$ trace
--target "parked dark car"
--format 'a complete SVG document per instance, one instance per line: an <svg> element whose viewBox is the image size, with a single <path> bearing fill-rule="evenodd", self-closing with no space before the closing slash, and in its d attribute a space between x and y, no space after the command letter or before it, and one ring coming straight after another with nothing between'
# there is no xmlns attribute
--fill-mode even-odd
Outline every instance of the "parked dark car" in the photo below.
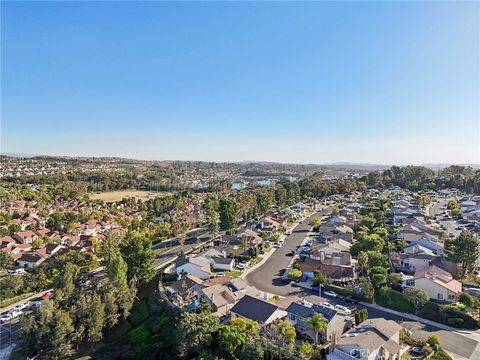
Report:
<svg viewBox="0 0 480 360"><path fill-rule="evenodd" d="M351 296L347 296L346 298L345 296L345 301L353 304L358 304L358 300L357 300Z"/></svg>

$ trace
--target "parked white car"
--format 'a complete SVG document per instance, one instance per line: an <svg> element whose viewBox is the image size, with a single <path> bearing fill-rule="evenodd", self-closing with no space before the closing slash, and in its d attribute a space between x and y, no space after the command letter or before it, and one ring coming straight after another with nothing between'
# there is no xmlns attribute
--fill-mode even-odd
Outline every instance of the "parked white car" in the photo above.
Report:
<svg viewBox="0 0 480 360"><path fill-rule="evenodd" d="M10 312L10 313L12 317L12 318L16 318L24 313L22 311L14 310Z"/></svg>
<svg viewBox="0 0 480 360"><path fill-rule="evenodd" d="M236 268L242 270L246 269L247 268L247 264L245 263L240 263L236 265Z"/></svg>
<svg viewBox="0 0 480 360"><path fill-rule="evenodd" d="M324 291L323 294L327 296L334 297L334 298L338 297L338 294L336 292L332 291Z"/></svg>
<svg viewBox="0 0 480 360"><path fill-rule="evenodd" d="M26 270L22 268L20 268L18 269L9 270L8 269L7 274L12 275L22 275L26 274Z"/></svg>
<svg viewBox="0 0 480 360"><path fill-rule="evenodd" d="M13 319L13 318L12 314L8 313L5 313L0 316L0 323L4 323L9 321Z"/></svg>
<svg viewBox="0 0 480 360"><path fill-rule="evenodd" d="M331 304L328 302L324 302L319 304L322 306L333 310L335 310L335 306Z"/></svg>
<svg viewBox="0 0 480 360"><path fill-rule="evenodd" d="M347 315L351 315L352 311L346 307L341 305L336 305L335 307L335 311L336 310L340 313Z"/></svg>
<svg viewBox="0 0 480 360"><path fill-rule="evenodd" d="M24 310L29 308L29 304L27 303L21 303L23 304L19 304L15 306L14 310L17 311L22 312Z"/></svg>

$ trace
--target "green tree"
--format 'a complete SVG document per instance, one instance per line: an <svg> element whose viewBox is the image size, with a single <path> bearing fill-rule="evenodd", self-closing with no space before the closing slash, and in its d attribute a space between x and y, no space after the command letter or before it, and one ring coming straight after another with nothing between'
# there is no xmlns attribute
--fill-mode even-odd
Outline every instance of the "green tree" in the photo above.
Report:
<svg viewBox="0 0 480 360"><path fill-rule="evenodd" d="M123 242L121 246L121 253L128 267L127 275L127 279L135 278L140 283L145 283L149 281L154 277L156 272L154 262L155 258L155 254L153 250L151 240L142 234L136 233L132 233L127 236L126 241Z"/></svg>
<svg viewBox="0 0 480 360"><path fill-rule="evenodd" d="M105 312L105 305L102 301L100 294L82 291L76 303L73 307L71 312L76 320L76 327L77 334L83 334L83 339L92 342L100 341L103 337L102 331L106 323Z"/></svg>
<svg viewBox="0 0 480 360"><path fill-rule="evenodd" d="M9 256L7 252L1 251L0 252L0 269L6 269L12 266L13 264L13 259Z"/></svg>
<svg viewBox="0 0 480 360"><path fill-rule="evenodd" d="M75 290L75 282L79 272L78 268L75 264L71 263L67 263L62 274L57 281L57 287L61 290L62 296L68 304L71 297L72 297Z"/></svg>
<svg viewBox="0 0 480 360"><path fill-rule="evenodd" d="M173 233L177 238L183 252L183 248L186 238L186 234L190 226L191 222L185 208L177 208L170 218L170 222Z"/></svg>
<svg viewBox="0 0 480 360"><path fill-rule="evenodd" d="M226 325L221 328L218 335L218 339L220 344L226 351L226 352L232 356L236 353L236 351L242 347L246 340L246 334L244 330L238 326L234 325Z"/></svg>
<svg viewBox="0 0 480 360"><path fill-rule="evenodd" d="M387 283L387 278L384 274L376 273L377 274L372 274L371 279L372 284L374 287L374 288L378 289L383 285Z"/></svg>
<svg viewBox="0 0 480 360"><path fill-rule="evenodd" d="M407 300L412 303L412 304L417 312L420 307L422 307L427 303L429 299L429 295L428 294L425 290L418 288L411 287L405 289L404 294Z"/></svg>
<svg viewBox="0 0 480 360"><path fill-rule="evenodd" d="M219 202L217 197L213 194L209 194L205 199L203 205L203 209L208 227L209 231L216 235L219 231L219 223L220 219L219 210Z"/></svg>
<svg viewBox="0 0 480 360"><path fill-rule="evenodd" d="M461 277L464 277L467 273L472 272L480 255L480 241L477 235L467 231L462 231L460 235L453 239L448 239L445 243L445 254L447 259L460 265L461 271Z"/></svg>
<svg viewBox="0 0 480 360"><path fill-rule="evenodd" d="M451 201L448 201L447 205L447 209L450 210L455 209L459 207L458 202L454 200L449 200Z"/></svg>
<svg viewBox="0 0 480 360"><path fill-rule="evenodd" d="M355 313L355 323L357 326L359 325L363 322L368 319L368 310L364 308L356 312Z"/></svg>
<svg viewBox="0 0 480 360"><path fill-rule="evenodd" d="M48 229L56 231L61 231L64 229L65 221L64 213L57 211L50 215L47 221L46 225Z"/></svg>
<svg viewBox="0 0 480 360"><path fill-rule="evenodd" d="M373 229L376 223L376 219L371 217L365 216L362 220L362 225L363 225L369 228L369 229Z"/></svg>
<svg viewBox="0 0 480 360"><path fill-rule="evenodd" d="M363 275L367 272L366 271L369 262L368 253L364 251L361 251L357 256L357 262L360 269L360 274Z"/></svg>
<svg viewBox="0 0 480 360"><path fill-rule="evenodd" d="M204 312L198 314L185 312L181 316L176 331L176 341L178 350L181 356L184 356L192 352L200 353L204 349L210 346L213 336L220 328L219 320L211 314Z"/></svg>
<svg viewBox="0 0 480 360"><path fill-rule="evenodd" d="M21 341L22 345L30 356L36 355L40 359L52 359L57 360L70 358L74 354L73 345L76 340L77 335L71 318L68 312L57 307L53 300L45 300L40 310L26 315L21 318L20 325Z"/></svg>
<svg viewBox="0 0 480 360"><path fill-rule="evenodd" d="M372 299L374 295L374 289L371 282L370 282L369 278L365 277L359 277L358 282L361 289L361 292L363 296L369 299Z"/></svg>
<svg viewBox="0 0 480 360"><path fill-rule="evenodd" d="M317 347L319 343L318 338L318 333L326 331L328 324L326 320L323 315L316 313L315 314L305 320L305 323L309 325L312 329L313 330L315 335L314 342L315 346Z"/></svg>
<svg viewBox="0 0 480 360"><path fill-rule="evenodd" d="M220 227L221 229L228 232L232 232L235 228L237 224L237 217L238 208L235 200L229 197L222 197L219 201L219 205Z"/></svg>
<svg viewBox="0 0 480 360"><path fill-rule="evenodd" d="M281 320L274 323L267 329L265 329L267 338L269 342L273 347L272 351L277 351L279 358L282 358L282 354L286 353L291 354L293 350L293 346L295 342L296 332L294 326L285 320Z"/></svg>
<svg viewBox="0 0 480 360"><path fill-rule="evenodd" d="M318 269L314 271L314 278L312 284L313 286L318 287L321 285L324 285L329 283L329 280L324 273L323 273Z"/></svg>
<svg viewBox="0 0 480 360"><path fill-rule="evenodd" d="M105 261L106 274L110 281L118 288L123 289L127 287L128 285L127 279L127 275L128 267L125 261L121 255L119 251L118 252L109 256L108 259L104 259Z"/></svg>

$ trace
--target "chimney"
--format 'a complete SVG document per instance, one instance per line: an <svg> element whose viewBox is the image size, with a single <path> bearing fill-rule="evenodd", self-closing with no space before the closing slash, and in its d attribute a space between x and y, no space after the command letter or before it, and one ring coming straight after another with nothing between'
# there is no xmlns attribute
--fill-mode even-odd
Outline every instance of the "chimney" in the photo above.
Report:
<svg viewBox="0 0 480 360"><path fill-rule="evenodd" d="M323 262L325 259L325 253L326 252L322 251L320 253L320 260Z"/></svg>
<svg viewBox="0 0 480 360"><path fill-rule="evenodd" d="M264 294L264 300L268 301L269 295L269 293L265 291Z"/></svg>
<svg viewBox="0 0 480 360"><path fill-rule="evenodd" d="M222 250L223 258L226 258L226 252L224 249L223 252Z"/></svg>
<svg viewBox="0 0 480 360"><path fill-rule="evenodd" d="M215 296L216 295L212 294L212 298L211 302L212 300L212 304L214 304Z"/></svg>

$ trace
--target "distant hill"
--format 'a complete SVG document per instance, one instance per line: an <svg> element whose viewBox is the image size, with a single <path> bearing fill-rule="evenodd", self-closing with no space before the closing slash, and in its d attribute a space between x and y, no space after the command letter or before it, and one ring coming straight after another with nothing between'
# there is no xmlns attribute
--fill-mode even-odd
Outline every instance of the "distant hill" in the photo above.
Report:
<svg viewBox="0 0 480 360"><path fill-rule="evenodd" d="M10 157L19 158L29 158L38 156L37 154L33 154L15 153L1 153L1 155Z"/></svg>
<svg viewBox="0 0 480 360"><path fill-rule="evenodd" d="M474 169L480 169L480 164L426 164L422 165L422 166L433 169L440 169L448 167L454 165L467 167L471 167Z"/></svg>
<svg viewBox="0 0 480 360"><path fill-rule="evenodd" d="M341 162L334 162L336 163L329 164L325 164L325 166L329 166L330 167L347 169L360 170L383 170L387 169L391 167L390 165L375 164L365 163Z"/></svg>

